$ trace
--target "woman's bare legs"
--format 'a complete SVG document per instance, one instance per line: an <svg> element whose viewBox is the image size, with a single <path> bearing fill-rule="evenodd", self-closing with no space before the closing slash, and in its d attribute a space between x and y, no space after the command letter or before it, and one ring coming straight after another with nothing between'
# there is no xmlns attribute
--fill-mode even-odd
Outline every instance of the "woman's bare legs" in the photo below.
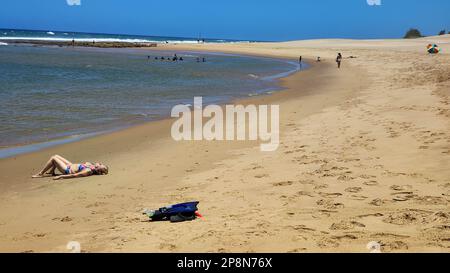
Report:
<svg viewBox="0 0 450 273"><path fill-rule="evenodd" d="M65 164L65 168L68 168L66 167L72 165L72 163L68 160L59 155L54 155L54 157L60 160ZM55 173L56 166L55 165L49 170L51 171L47 172L53 176L57 175ZM63 173L64 175L64 172Z"/></svg>
<svg viewBox="0 0 450 273"><path fill-rule="evenodd" d="M54 157L60 160L65 164L67 165L65 166L69 165L72 165L73 163L59 155L54 155Z"/></svg>
<svg viewBox="0 0 450 273"><path fill-rule="evenodd" d="M33 178L37 178L42 177L46 172L50 170L53 174L55 169L58 169L61 173L65 173L66 169L68 165L71 165L70 161L69 161L58 155L56 155L51 157L43 169L37 174L33 176Z"/></svg>

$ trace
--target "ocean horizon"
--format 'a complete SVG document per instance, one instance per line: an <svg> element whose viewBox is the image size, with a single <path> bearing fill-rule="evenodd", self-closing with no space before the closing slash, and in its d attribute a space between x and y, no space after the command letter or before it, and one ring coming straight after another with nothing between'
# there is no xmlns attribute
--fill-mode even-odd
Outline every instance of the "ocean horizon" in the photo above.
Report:
<svg viewBox="0 0 450 273"><path fill-rule="evenodd" d="M9 40L25 40L48 41L70 41L74 40L78 42L112 42L135 43L185 43L189 44L202 42L207 43L244 43L255 42L252 40L227 39L221 38L207 38L200 35L197 37L183 37L161 36L143 35L121 34L95 33L48 30L37 30L15 29L4 29L0 28L0 40L8 41Z"/></svg>

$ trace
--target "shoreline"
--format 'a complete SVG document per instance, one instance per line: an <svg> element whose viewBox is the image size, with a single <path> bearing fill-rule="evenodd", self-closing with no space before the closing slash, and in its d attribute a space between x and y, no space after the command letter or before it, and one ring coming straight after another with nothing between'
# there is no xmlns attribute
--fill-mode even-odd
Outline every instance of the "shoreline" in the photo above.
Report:
<svg viewBox="0 0 450 273"><path fill-rule="evenodd" d="M53 154L62 153L55 151L63 150L67 147L74 146L81 142L87 142L91 141L96 142L101 142L101 138L108 138L109 136L122 134L129 135L128 131L140 130L142 128L147 128L152 132L156 128L166 127L166 134L159 133L157 138L163 135L170 138L170 126L175 119L169 116L165 116L155 120L147 121L129 126L117 128L101 132L94 132L85 137L81 136L72 141L71 137L56 139L46 142L40 142L22 146L8 147L4 150L15 149L24 149L27 151L20 153L14 153L10 156L6 157L0 157L0 172L2 172L2 167L3 163L12 161L14 163L22 157L33 157L42 154ZM270 94L264 93L254 96L237 98L220 104L221 108L226 104L241 104L245 105L250 104L261 104L271 102L275 102L289 99L295 95L285 94L289 91L286 85L286 81L289 81L289 78L301 73L303 73L315 67L314 64L308 64L308 69L302 70L297 70L290 72L288 76L275 79L280 89ZM43 146L43 148L34 149L34 145ZM56 144L46 145L50 142L56 142ZM268 57L266 56L251 56L254 57ZM0 183L0 190L4 189ZM309 63L310 59L305 61ZM255 141L253 145L257 145Z"/></svg>
<svg viewBox="0 0 450 273"><path fill-rule="evenodd" d="M99 131L93 131L81 134L76 133L72 135L61 137L52 138L45 141L33 141L26 143L20 143L9 146L0 147L0 160L28 153L37 152L55 146L79 141L88 138L90 138L124 130L147 123L158 121L171 119L170 115L163 115L159 117L151 120L135 122L131 125L118 125ZM259 90L252 91L254 95L247 94L247 95L242 94L240 97L225 101L219 103L220 107L228 103L235 103L244 100L248 97L253 97L266 96L283 90L284 88L281 83L281 79L288 77L293 74L304 71L311 66L305 62L305 65L303 69L296 68L282 73L266 76L263 78L276 83L277 90L268 92L269 91ZM288 63L296 61L288 58L277 58L265 56L260 56L240 54L233 53L232 56L247 58L265 58L272 59L276 61L285 61L290 60ZM177 50L167 50L167 52L186 53L197 53L201 55L202 51ZM218 52L210 51L206 54L213 54L224 55L229 54L224 52ZM48 46L43 44L35 44L41 46ZM139 49L136 47L129 47L132 49ZM107 47L111 49L116 47ZM150 47L146 47L147 50Z"/></svg>

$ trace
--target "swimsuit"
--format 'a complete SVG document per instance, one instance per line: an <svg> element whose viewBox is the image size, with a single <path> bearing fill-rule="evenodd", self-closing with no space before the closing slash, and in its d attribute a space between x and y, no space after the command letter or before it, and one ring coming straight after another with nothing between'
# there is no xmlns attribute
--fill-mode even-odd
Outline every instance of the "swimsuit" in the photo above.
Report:
<svg viewBox="0 0 450 273"><path fill-rule="evenodd" d="M77 173L82 171L87 168L89 168L84 164L79 164ZM65 171L66 174L70 174L71 165L67 165L67 167Z"/></svg>

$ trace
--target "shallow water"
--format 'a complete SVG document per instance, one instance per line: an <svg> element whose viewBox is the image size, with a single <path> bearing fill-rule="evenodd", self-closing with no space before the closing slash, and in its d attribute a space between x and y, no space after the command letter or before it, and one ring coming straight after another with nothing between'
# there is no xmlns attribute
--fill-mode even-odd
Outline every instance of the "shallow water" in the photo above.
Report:
<svg viewBox="0 0 450 273"><path fill-rule="evenodd" d="M299 69L295 62L266 58L259 58L220 54L209 54L190 52L177 53L184 61L155 60L155 57L172 57L174 52L153 52L129 49L102 49L14 46L0 46L0 147L6 147L53 140L58 138L78 136L135 124L168 116L172 107L177 104L191 104L194 96L203 96L204 103L222 103L241 97L269 92L279 89L276 79ZM206 61L197 63L197 56L201 61L204 56Z"/></svg>

